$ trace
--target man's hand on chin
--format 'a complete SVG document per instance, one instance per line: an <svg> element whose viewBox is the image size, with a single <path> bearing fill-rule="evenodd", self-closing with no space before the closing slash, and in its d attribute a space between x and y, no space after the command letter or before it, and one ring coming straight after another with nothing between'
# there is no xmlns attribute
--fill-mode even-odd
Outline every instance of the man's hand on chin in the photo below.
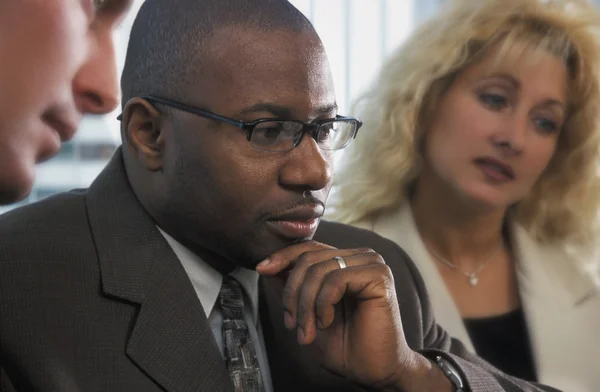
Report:
<svg viewBox="0 0 600 392"><path fill-rule="evenodd" d="M371 249L338 249L312 240L298 244L292 245L276 252L257 266L257 271L263 275L280 276L284 281L283 300L284 312L283 319L287 329L296 330L298 343L304 345L311 345L318 353L317 357L326 369L352 382L372 390L385 391L452 391L451 384L437 365L409 348L405 340L392 273L380 255Z"/></svg>

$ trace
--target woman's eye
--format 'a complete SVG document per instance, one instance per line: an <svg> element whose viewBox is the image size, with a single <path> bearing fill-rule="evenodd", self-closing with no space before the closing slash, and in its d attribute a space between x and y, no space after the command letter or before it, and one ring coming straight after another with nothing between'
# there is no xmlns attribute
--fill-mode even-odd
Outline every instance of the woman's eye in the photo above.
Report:
<svg viewBox="0 0 600 392"><path fill-rule="evenodd" d="M537 128L541 130L542 132L550 134L553 133L557 132L559 129L559 125L554 121L546 118L540 117L541 118L536 118L534 121Z"/></svg>
<svg viewBox="0 0 600 392"><path fill-rule="evenodd" d="M481 101L488 107L492 109L497 110L504 108L508 105L508 99L500 94L488 93L482 93L479 97Z"/></svg>

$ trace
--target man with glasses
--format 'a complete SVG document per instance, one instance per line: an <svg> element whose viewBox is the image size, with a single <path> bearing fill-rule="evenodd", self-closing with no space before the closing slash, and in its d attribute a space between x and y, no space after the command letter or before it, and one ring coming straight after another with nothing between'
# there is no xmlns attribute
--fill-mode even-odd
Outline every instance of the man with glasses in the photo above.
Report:
<svg viewBox="0 0 600 392"><path fill-rule="evenodd" d="M122 147L89 189L70 192L0 217L0 290L2 357L6 390L67 391L436 391L551 391L506 376L469 353L435 325L423 284L413 264L398 247L372 233L320 220L332 181L332 151L345 147L359 132L359 120L338 115L328 61L322 45L310 23L285 0L147 0L136 20L131 37L123 78Z"/></svg>
<svg viewBox="0 0 600 392"><path fill-rule="evenodd" d="M48 159L58 153L61 142L73 138L83 113L104 114L116 109L119 99L116 65L113 43L113 33L131 5L132 0L2 0L0 7L0 205L13 203L26 197L30 192L35 176L35 164Z"/></svg>
<svg viewBox="0 0 600 392"><path fill-rule="evenodd" d="M305 123L301 121L270 119L260 119L250 122L246 122L232 119L192 106L165 98L150 96L141 97L149 102L161 104L206 118L226 123L238 127L246 132L246 138L254 148L265 151L280 152L287 152L298 146L306 133L310 133L322 149L331 151L344 149L355 136L362 123L358 120L351 117L337 116L333 119L327 119L309 123ZM122 114L117 118L122 121Z"/></svg>

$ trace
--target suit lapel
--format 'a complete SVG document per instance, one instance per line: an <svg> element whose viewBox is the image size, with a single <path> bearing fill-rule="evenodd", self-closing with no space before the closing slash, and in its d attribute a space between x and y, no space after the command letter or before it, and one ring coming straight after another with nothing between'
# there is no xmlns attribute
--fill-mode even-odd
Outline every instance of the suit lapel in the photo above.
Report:
<svg viewBox="0 0 600 392"><path fill-rule="evenodd" d="M153 272L146 297L142 305L126 350L127 355L168 391L176 392L209 391L228 391L232 390L228 373L201 305L185 272L177 259L156 263L156 268Z"/></svg>
<svg viewBox="0 0 600 392"><path fill-rule="evenodd" d="M107 296L139 304L139 313L133 324L131 334L126 349L127 356L151 378L169 392L216 391L232 391L231 382L208 322L190 281L176 256L136 198L128 183L119 149L107 167L92 185L88 193L87 202L91 229L96 243L101 271L102 289Z"/></svg>
<svg viewBox="0 0 600 392"><path fill-rule="evenodd" d="M331 391L358 392L363 390L349 383L321 367L312 352L310 346L302 346L297 343L295 331L290 331L285 328L283 321L283 312L282 299L283 285L280 279L269 277L261 277L259 281L260 304L259 308L265 343L272 379L274 391L298 392L311 391Z"/></svg>

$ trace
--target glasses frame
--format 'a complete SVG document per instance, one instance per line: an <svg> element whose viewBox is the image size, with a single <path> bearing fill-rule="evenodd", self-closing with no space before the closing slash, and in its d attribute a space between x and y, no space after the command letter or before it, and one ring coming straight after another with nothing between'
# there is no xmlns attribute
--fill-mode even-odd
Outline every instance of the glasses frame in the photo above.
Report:
<svg viewBox="0 0 600 392"><path fill-rule="evenodd" d="M156 103L161 104L209 119L219 121L236 127L245 131L247 141L251 143L252 147L259 150L266 151L283 152L290 151L299 145L308 132L320 148L331 151L340 150L346 147L356 136L363 123L359 120L353 117L336 115L335 119L326 119L308 123L297 120L292 120L277 118L263 118L248 122L237 120L227 117L190 105L169 99L151 95L139 97L151 103ZM280 150L276 150L262 149L253 145L251 141L253 133L257 125L267 122L272 122L275 121L282 121L295 123L303 125L302 132L300 137L296 140L290 149ZM324 149L318 142L317 137L322 125L337 121L341 121L353 123L355 128L353 133L346 144L333 150L329 149ZM117 119L122 120L122 114Z"/></svg>

